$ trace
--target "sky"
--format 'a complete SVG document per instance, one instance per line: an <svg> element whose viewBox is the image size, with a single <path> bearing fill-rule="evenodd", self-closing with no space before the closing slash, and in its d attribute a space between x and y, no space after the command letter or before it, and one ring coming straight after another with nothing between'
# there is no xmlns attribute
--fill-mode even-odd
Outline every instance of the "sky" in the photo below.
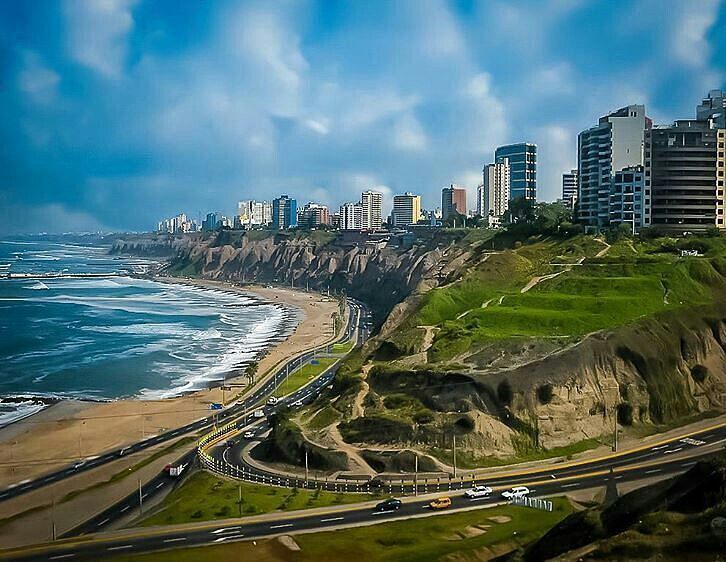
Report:
<svg viewBox="0 0 726 562"><path fill-rule="evenodd" d="M422 194L425 209L440 206L440 188L452 183L466 186L472 206L483 166L492 161L495 147L524 140L538 144L538 200L555 200L560 194L562 173L576 166L576 135L605 113L631 103L643 103L656 124L694 116L695 106L709 89L726 87L726 9L720 0L460 0L255 1L101 0L1 0L0 5L0 233L153 229L159 219L183 212L194 218L211 210L232 214L239 199L269 199L285 192L302 203L314 201L334 206L359 198L361 190L378 189L388 196L409 191Z"/></svg>

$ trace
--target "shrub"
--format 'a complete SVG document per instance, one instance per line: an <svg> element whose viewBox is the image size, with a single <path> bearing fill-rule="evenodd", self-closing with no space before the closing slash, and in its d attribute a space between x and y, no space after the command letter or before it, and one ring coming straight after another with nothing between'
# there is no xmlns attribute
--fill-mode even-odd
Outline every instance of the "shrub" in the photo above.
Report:
<svg viewBox="0 0 726 562"><path fill-rule="evenodd" d="M698 364L691 367L691 375L694 380L699 383L703 383L708 375L708 369L704 365Z"/></svg>
<svg viewBox="0 0 726 562"><path fill-rule="evenodd" d="M413 414L413 419L416 423L420 425L424 425L433 422L434 418L433 414L429 411L423 410L419 410Z"/></svg>
<svg viewBox="0 0 726 562"><path fill-rule="evenodd" d="M505 405L510 405L512 401L513 397L513 393L512 388L508 380L505 379L500 382L497 388L497 396L500 402Z"/></svg>
<svg viewBox="0 0 726 562"><path fill-rule="evenodd" d="M553 387L551 383L546 383L546 384L539 386L537 390L537 397L541 404L549 404L553 397Z"/></svg>
<svg viewBox="0 0 726 562"><path fill-rule="evenodd" d="M620 424L624 426L631 426L633 422L633 409L632 405L626 402L618 404L617 411L617 419Z"/></svg>
<svg viewBox="0 0 726 562"><path fill-rule="evenodd" d="M201 510L197 510L191 514L190 517L193 519L197 519L201 518L203 514Z"/></svg>

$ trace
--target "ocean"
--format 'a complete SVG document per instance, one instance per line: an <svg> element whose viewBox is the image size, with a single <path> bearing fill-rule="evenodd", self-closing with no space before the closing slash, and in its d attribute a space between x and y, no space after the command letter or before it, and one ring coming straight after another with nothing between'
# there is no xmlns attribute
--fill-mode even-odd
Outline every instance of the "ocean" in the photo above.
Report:
<svg viewBox="0 0 726 562"><path fill-rule="evenodd" d="M253 296L213 289L195 288L121 275L116 277L96 278L0 279L0 426L37 412L55 399L68 398L103 400L133 397L141 399L165 398L208 387L258 358L271 343L285 337L294 329L297 319L295 312L280 305L263 302ZM109 256L107 247L24 239L20 240L0 240L0 278L7 272L122 273L142 269L150 264L144 260Z"/></svg>

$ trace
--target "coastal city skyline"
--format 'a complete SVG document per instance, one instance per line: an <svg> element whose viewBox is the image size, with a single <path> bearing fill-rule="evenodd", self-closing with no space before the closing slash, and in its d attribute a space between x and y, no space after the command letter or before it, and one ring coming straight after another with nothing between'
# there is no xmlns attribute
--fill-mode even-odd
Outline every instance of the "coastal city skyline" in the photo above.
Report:
<svg viewBox="0 0 726 562"><path fill-rule="evenodd" d="M311 2L306 8L274 3L189 3L176 15L164 5L120 0L104 3L105 11L92 2L27 3L9 2L0 6L0 46L7 60L0 95L7 110L3 113L2 196L0 228L3 232L147 230L162 217L218 210L231 214L240 199L269 200L284 193L335 208L369 188L383 192L390 204L393 194L421 193L424 208L431 208L445 185L466 186L468 209L476 208L481 170L498 146L528 141L538 146L538 200L551 201L559 197L561 173L576 167L577 134L603 115L630 104L643 104L654 122L666 124L690 114L693 103L710 89L723 87L724 19L718 2L676 2L668 11L647 0L620 3L617 11L596 3L566 1L547 3L372 2L346 10L331 10L326 3ZM530 31L516 41L509 40L523 26ZM568 49L564 36L578 42L577 50ZM497 22L485 35L477 30Z"/></svg>

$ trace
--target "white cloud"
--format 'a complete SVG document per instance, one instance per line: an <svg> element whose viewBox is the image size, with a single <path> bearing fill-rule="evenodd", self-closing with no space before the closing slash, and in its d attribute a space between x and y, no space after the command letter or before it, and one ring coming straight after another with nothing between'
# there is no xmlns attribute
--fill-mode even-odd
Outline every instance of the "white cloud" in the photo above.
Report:
<svg viewBox="0 0 726 562"><path fill-rule="evenodd" d="M696 67L705 67L709 61L711 50L707 37L707 33L715 23L718 15L720 0L699 0L695 2L681 3L681 10L675 10L677 17L673 17L674 35L667 37L668 43L674 55L678 60L685 64Z"/></svg>
<svg viewBox="0 0 726 562"><path fill-rule="evenodd" d="M576 167L577 161L577 132L561 124L554 123L543 126L537 129L534 134L538 147L537 157L538 161L537 182L538 200L543 201L551 201L561 197L562 174Z"/></svg>
<svg viewBox="0 0 726 562"><path fill-rule="evenodd" d="M566 62L561 61L535 70L532 76L531 87L533 91L540 95L565 95L574 93L575 89L574 81L572 75L572 67Z"/></svg>
<svg viewBox="0 0 726 562"><path fill-rule="evenodd" d="M23 55L24 68L19 75L19 86L22 92L28 96L34 102L40 104L48 104L55 100L57 93L57 88L60 81L60 77L58 73L45 65L37 54L27 50Z"/></svg>
<svg viewBox="0 0 726 562"><path fill-rule="evenodd" d="M393 138L393 146L399 150L412 151L420 151L426 149L428 145L428 140L423 128L417 119L410 114L410 112L397 119L395 124Z"/></svg>
<svg viewBox="0 0 726 562"><path fill-rule="evenodd" d="M64 205L55 203L39 205L32 205L10 204L3 202L0 206L0 224L2 224L2 231L6 233L36 233L40 231L50 233L91 232L108 231L109 229L89 213L70 209Z"/></svg>
<svg viewBox="0 0 726 562"><path fill-rule="evenodd" d="M78 62L110 78L117 78L122 75L127 53L127 38L134 26L134 20L131 11L137 0L66 0L63 5L67 35L67 43L71 56Z"/></svg>
<svg viewBox="0 0 726 562"><path fill-rule="evenodd" d="M303 121L303 123L308 129L321 135L326 135L329 133L328 120L324 118L318 120L312 119L308 119Z"/></svg>

